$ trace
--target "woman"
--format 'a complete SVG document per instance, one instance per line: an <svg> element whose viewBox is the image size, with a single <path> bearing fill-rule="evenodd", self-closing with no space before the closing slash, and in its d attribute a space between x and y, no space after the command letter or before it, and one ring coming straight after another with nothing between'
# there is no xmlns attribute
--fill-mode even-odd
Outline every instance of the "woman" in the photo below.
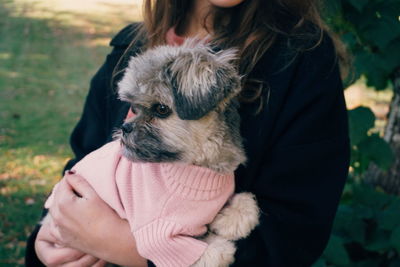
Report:
<svg viewBox="0 0 400 267"><path fill-rule="evenodd" d="M237 242L238 249L234 266L309 266L320 256L328 241L334 217L347 174L349 159L349 147L347 117L338 63L338 53L319 15L316 1L310 0L191 0L160 0L155 2L147 0L145 4L144 24L127 26L111 42L113 50L93 79L82 117L72 135L71 142L76 158L67 164L66 170L88 153L110 141L113 128L121 125L128 111L128 105L117 100L114 88L126 64L127 58L149 47L166 43L176 43L184 37L194 36L203 37L210 35L209 40L222 48L235 46L240 49L239 69L244 78L244 88L240 98L241 131L248 160L246 166L242 166L235 172L237 191L250 191L255 194L262 212L260 224L248 238ZM40 261L51 266L101 266L107 261L126 266L145 266L149 263L137 253L134 240L125 221L121 220L94 192L80 177L69 175L61 183L54 205L50 210L56 223L51 227L36 228L28 243L26 262L28 266L40 266ZM68 247L59 247L54 243L60 243Z"/></svg>

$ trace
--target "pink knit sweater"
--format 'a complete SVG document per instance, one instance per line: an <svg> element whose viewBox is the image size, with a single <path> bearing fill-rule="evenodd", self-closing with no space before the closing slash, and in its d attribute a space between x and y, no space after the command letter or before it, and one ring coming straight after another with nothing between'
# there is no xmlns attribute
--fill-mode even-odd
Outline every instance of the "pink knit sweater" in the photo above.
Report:
<svg viewBox="0 0 400 267"><path fill-rule="evenodd" d="M198 260L207 247L206 243L193 237L206 233L206 224L210 223L234 191L234 174L221 174L206 168L178 163L133 163L121 155L121 147L119 141L113 141L88 155L74 166L73 170L87 180L101 198L118 213L121 218L128 220L140 254L153 262L158 266L190 266ZM51 195L46 203L46 207L50 207L53 196Z"/></svg>

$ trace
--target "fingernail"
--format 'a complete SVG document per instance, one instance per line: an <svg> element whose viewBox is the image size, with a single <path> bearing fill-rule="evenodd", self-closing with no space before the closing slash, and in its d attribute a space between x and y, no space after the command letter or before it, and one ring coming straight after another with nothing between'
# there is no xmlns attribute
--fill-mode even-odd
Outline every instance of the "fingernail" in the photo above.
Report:
<svg viewBox="0 0 400 267"><path fill-rule="evenodd" d="M69 170L68 169L67 174L74 174L77 172L74 170Z"/></svg>

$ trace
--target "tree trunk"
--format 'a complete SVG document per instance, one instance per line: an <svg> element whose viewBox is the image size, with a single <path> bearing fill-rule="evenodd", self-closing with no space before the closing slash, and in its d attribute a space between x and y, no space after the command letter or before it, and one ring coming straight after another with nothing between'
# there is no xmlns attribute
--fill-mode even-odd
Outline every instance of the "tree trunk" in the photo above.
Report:
<svg viewBox="0 0 400 267"><path fill-rule="evenodd" d="M393 194L400 195L400 66L393 74L392 79L394 88L394 94L391 102L390 109L388 117L388 121L385 130L385 135L384 137L385 141L389 143L393 151L395 158L394 162L390 169L386 171L380 170L376 165L372 164L371 165L364 177L364 181L369 184L376 186L381 187L385 192Z"/></svg>

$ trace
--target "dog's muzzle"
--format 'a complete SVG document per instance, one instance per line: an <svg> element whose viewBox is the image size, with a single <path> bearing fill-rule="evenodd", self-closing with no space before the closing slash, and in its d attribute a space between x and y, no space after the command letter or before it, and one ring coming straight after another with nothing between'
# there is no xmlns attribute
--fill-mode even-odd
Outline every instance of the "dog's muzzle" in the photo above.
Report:
<svg viewBox="0 0 400 267"><path fill-rule="evenodd" d="M122 132L125 134L131 133L133 130L133 128L131 124L129 123L124 123L121 128Z"/></svg>

